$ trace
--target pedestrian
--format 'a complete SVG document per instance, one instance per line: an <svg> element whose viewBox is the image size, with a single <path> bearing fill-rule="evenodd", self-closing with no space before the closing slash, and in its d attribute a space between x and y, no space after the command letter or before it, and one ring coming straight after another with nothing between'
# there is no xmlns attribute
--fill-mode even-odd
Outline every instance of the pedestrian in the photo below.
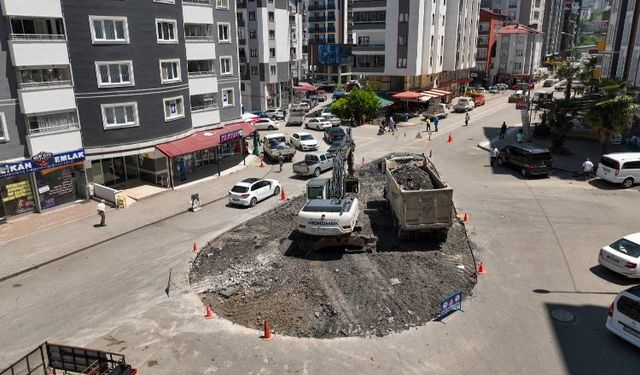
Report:
<svg viewBox="0 0 640 375"><path fill-rule="evenodd" d="M586 158L586 161L582 164L582 168L584 173L584 180L586 181L590 176L592 172L594 166L592 162L591 163L590 158Z"/></svg>
<svg viewBox="0 0 640 375"><path fill-rule="evenodd" d="M437 116L433 116L433 121L435 129L435 130L433 131L438 132L439 121L439 117Z"/></svg>
<svg viewBox="0 0 640 375"><path fill-rule="evenodd" d="M285 120L287 116L287 108L286 106L283 110L283 120Z"/></svg>
<svg viewBox="0 0 640 375"><path fill-rule="evenodd" d="M468 112L465 115L465 126L468 126L470 118L470 116Z"/></svg>
<svg viewBox="0 0 640 375"><path fill-rule="evenodd" d="M282 172L283 168L284 158L282 154L281 153L278 157L279 167L279 172Z"/></svg>
<svg viewBox="0 0 640 375"><path fill-rule="evenodd" d="M504 139L506 135L507 127L506 122L503 122L500 133L499 139Z"/></svg>
<svg viewBox="0 0 640 375"><path fill-rule="evenodd" d="M396 127L396 124L394 119L393 116L390 116L388 124L389 124L389 132L394 131Z"/></svg>
<svg viewBox="0 0 640 375"><path fill-rule="evenodd" d="M524 134L522 129L520 129L516 135L517 143L523 143Z"/></svg>
<svg viewBox="0 0 640 375"><path fill-rule="evenodd" d="M493 166L497 159L499 151L498 151L497 147L493 146L490 151L490 165Z"/></svg>
<svg viewBox="0 0 640 375"><path fill-rule="evenodd" d="M102 199L96 208L97 210L97 212L100 217L100 223L101 224L97 225L103 227L106 226L106 222L105 224L106 218L105 214L106 208L105 201L106 200Z"/></svg>
<svg viewBox="0 0 640 375"><path fill-rule="evenodd" d="M424 119L426 126L426 131L429 132L431 131L431 122L428 115L426 114L425 113Z"/></svg>

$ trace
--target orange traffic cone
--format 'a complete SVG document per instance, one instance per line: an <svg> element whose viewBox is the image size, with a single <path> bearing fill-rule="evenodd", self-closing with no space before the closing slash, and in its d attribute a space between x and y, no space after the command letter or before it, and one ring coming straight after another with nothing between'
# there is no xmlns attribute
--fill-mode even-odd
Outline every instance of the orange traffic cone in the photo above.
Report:
<svg viewBox="0 0 640 375"><path fill-rule="evenodd" d="M421 139L422 137L421 133L419 132L418 132L415 138L417 139Z"/></svg>
<svg viewBox="0 0 640 375"><path fill-rule="evenodd" d="M282 201L286 200L286 194L284 190L284 188L282 188L281 191L281 197L280 197Z"/></svg>
<svg viewBox="0 0 640 375"><path fill-rule="evenodd" d="M449 132L447 143L453 143L453 138L451 134Z"/></svg>
<svg viewBox="0 0 640 375"><path fill-rule="evenodd" d="M463 218L463 221L466 225L468 222L468 215L465 211Z"/></svg>
<svg viewBox="0 0 640 375"><path fill-rule="evenodd" d="M193 250L194 254L197 254L198 250L198 247L196 241L194 241L193 246Z"/></svg>
<svg viewBox="0 0 640 375"><path fill-rule="evenodd" d="M211 308L210 305L206 305L206 312L204 317L208 320L214 318L215 316L215 314Z"/></svg>
<svg viewBox="0 0 640 375"><path fill-rule="evenodd" d="M430 150L429 154L429 158L432 158L432 150Z"/></svg>
<svg viewBox="0 0 640 375"><path fill-rule="evenodd" d="M270 321L266 320L264 322L264 333L263 337L262 337L264 341L268 341L272 340L273 337L270 329L269 322Z"/></svg>
<svg viewBox="0 0 640 375"><path fill-rule="evenodd" d="M477 273L482 275L487 273L486 272L486 271L484 267L483 262L480 262L480 264L478 268Z"/></svg>
<svg viewBox="0 0 640 375"><path fill-rule="evenodd" d="M259 167L262 168L264 167L264 164L263 157L260 157L260 163Z"/></svg>

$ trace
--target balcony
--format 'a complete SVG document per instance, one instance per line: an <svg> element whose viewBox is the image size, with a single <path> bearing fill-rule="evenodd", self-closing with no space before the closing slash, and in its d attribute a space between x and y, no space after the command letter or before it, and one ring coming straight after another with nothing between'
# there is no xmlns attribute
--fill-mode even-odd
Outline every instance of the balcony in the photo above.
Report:
<svg viewBox="0 0 640 375"><path fill-rule="evenodd" d="M207 23L199 24L185 23L184 26L185 41L190 42L215 42L214 28L213 24ZM208 20L211 21L211 19Z"/></svg>
<svg viewBox="0 0 640 375"><path fill-rule="evenodd" d="M308 20L309 23L320 22L325 22L327 19L328 18L324 15L319 15L317 16L309 17Z"/></svg>
<svg viewBox="0 0 640 375"><path fill-rule="evenodd" d="M26 136L28 150L31 155L34 155L40 152L49 152L56 153L65 152L70 150L83 148L80 131L79 124L68 124L67 129L62 129L62 127L55 132L32 133Z"/></svg>
<svg viewBox="0 0 640 375"><path fill-rule="evenodd" d="M365 54L377 52L382 53L386 52L385 51L385 45L383 44L362 44L358 45L353 45L352 48L352 53L360 53Z"/></svg>
<svg viewBox="0 0 640 375"><path fill-rule="evenodd" d="M31 19L13 18L10 20L11 26L11 32L9 36L9 47L13 65L18 66L51 65L69 65L65 31L62 19ZM34 32L49 29L48 33Z"/></svg>
<svg viewBox="0 0 640 375"><path fill-rule="evenodd" d="M327 32L327 27L321 27L315 26L317 27L309 28L309 33L323 33Z"/></svg>
<svg viewBox="0 0 640 375"><path fill-rule="evenodd" d="M353 1L349 1L348 6L350 9L369 8L385 8L387 3L386 0L351 0Z"/></svg>
<svg viewBox="0 0 640 375"><path fill-rule="evenodd" d="M218 96L216 92L209 91L204 93L196 95L192 94L190 98L191 108L192 125L194 128L218 124L220 122L220 118L218 100Z"/></svg>
<svg viewBox="0 0 640 375"><path fill-rule="evenodd" d="M28 17L43 17L62 18L62 11L60 1L42 0L1 0L2 6L5 16Z"/></svg>
<svg viewBox="0 0 640 375"><path fill-rule="evenodd" d="M189 89L190 95L199 95L212 92L218 92L218 84L217 77L212 75L192 75L190 72L189 77Z"/></svg>
<svg viewBox="0 0 640 375"><path fill-rule="evenodd" d="M209 3L209 1L203 1L196 0L192 1L183 1L183 18L185 23L203 24L212 22L212 4Z"/></svg>
<svg viewBox="0 0 640 375"><path fill-rule="evenodd" d="M24 89L18 90L18 95L20 102L21 111L25 114L30 114L46 112L53 112L70 109L75 109L76 105L73 87L44 87Z"/></svg>
<svg viewBox="0 0 640 375"><path fill-rule="evenodd" d="M214 41L204 40L195 40L191 41L187 40L185 43L186 55L188 60L210 60L216 58L215 45Z"/></svg>

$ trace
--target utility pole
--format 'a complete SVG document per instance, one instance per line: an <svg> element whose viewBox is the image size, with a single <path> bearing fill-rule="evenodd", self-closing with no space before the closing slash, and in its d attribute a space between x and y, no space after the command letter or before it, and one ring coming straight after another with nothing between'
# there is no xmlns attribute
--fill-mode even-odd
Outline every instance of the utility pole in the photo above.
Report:
<svg viewBox="0 0 640 375"><path fill-rule="evenodd" d="M535 51L539 35L536 33L533 38L533 42L531 44L531 48L529 66L527 97L527 105L526 109L527 113L527 119L523 125L524 137L524 142L530 142L532 138L531 133L532 108L531 97L531 87L533 80L533 64L535 55Z"/></svg>

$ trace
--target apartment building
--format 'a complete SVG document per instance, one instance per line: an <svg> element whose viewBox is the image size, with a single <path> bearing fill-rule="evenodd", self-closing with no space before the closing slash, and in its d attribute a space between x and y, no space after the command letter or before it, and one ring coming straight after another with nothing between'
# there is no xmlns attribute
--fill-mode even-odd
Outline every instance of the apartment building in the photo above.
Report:
<svg viewBox="0 0 640 375"><path fill-rule="evenodd" d="M540 66L540 61L539 57L542 49L542 32L524 25L518 24L508 24L496 31L497 38L496 45L496 57L492 60L493 66L490 73L495 82L511 83L515 81L528 81Z"/></svg>
<svg viewBox="0 0 640 375"><path fill-rule="evenodd" d="M564 0L563 18L562 33L560 49L563 57L573 57L574 51L578 36L578 28L579 16L580 0Z"/></svg>
<svg viewBox="0 0 640 375"><path fill-rule="evenodd" d="M640 39L637 34L640 16L640 8L636 1L622 0L613 0L610 12L605 48L602 57L602 76L607 77L616 78L628 81L631 86L640 87Z"/></svg>
<svg viewBox="0 0 640 375"><path fill-rule="evenodd" d="M423 1L413 0L383 1L352 0L350 4L350 24L354 44L352 48L353 60L353 74L368 82L374 88L389 91L398 91L436 87L446 87L454 89L467 83L469 79L469 70L476 63L474 58L479 12L479 0L447 1L443 0Z"/></svg>
<svg viewBox="0 0 640 375"><path fill-rule="evenodd" d="M510 21L519 23L542 32L545 4L545 0L483 0L482 5L483 8L487 7L492 9L494 12L506 15Z"/></svg>
<svg viewBox="0 0 640 375"><path fill-rule="evenodd" d="M227 0L157 0L151 1L123 0L117 2L70 0L3 0L0 41L5 47L4 85L0 86L1 101L0 152L0 190L2 197L1 218L31 211L41 211L88 197L92 186L128 186L142 181L167 187L176 185L177 177L190 175L212 164L217 166L207 173L219 172L221 159L229 160L243 153L238 140L225 144L218 137L205 152L182 147L183 154L168 154L160 148L209 130L221 128L240 118L240 93L237 54L235 4Z"/></svg>
<svg viewBox="0 0 640 375"><path fill-rule="evenodd" d="M544 34L543 39L542 54L541 58L543 62L549 60L559 57L561 50L561 45L564 14L563 15L564 4L564 0L547 0L544 9L544 14L542 26L542 30Z"/></svg>
<svg viewBox="0 0 640 375"><path fill-rule="evenodd" d="M329 83L343 83L351 79L351 52L348 34L347 17L352 1L346 0L306 0L308 15L307 19L308 25L307 29L309 36L308 43L309 65L309 74L314 81Z"/></svg>
<svg viewBox="0 0 640 375"><path fill-rule="evenodd" d="M274 107L283 107L290 103L292 98L293 78L299 79L302 72L302 57L303 3L297 0L277 1L270 0L265 2L247 1L238 2L237 17L239 42L239 52L242 100L245 111L261 111Z"/></svg>
<svg viewBox="0 0 640 375"><path fill-rule="evenodd" d="M507 16L493 12L490 8L481 8L478 26L478 31L476 57L476 61L474 71L474 82L483 86L487 86L494 83L493 78L490 74L493 65L493 61L496 55L497 31L507 23Z"/></svg>

